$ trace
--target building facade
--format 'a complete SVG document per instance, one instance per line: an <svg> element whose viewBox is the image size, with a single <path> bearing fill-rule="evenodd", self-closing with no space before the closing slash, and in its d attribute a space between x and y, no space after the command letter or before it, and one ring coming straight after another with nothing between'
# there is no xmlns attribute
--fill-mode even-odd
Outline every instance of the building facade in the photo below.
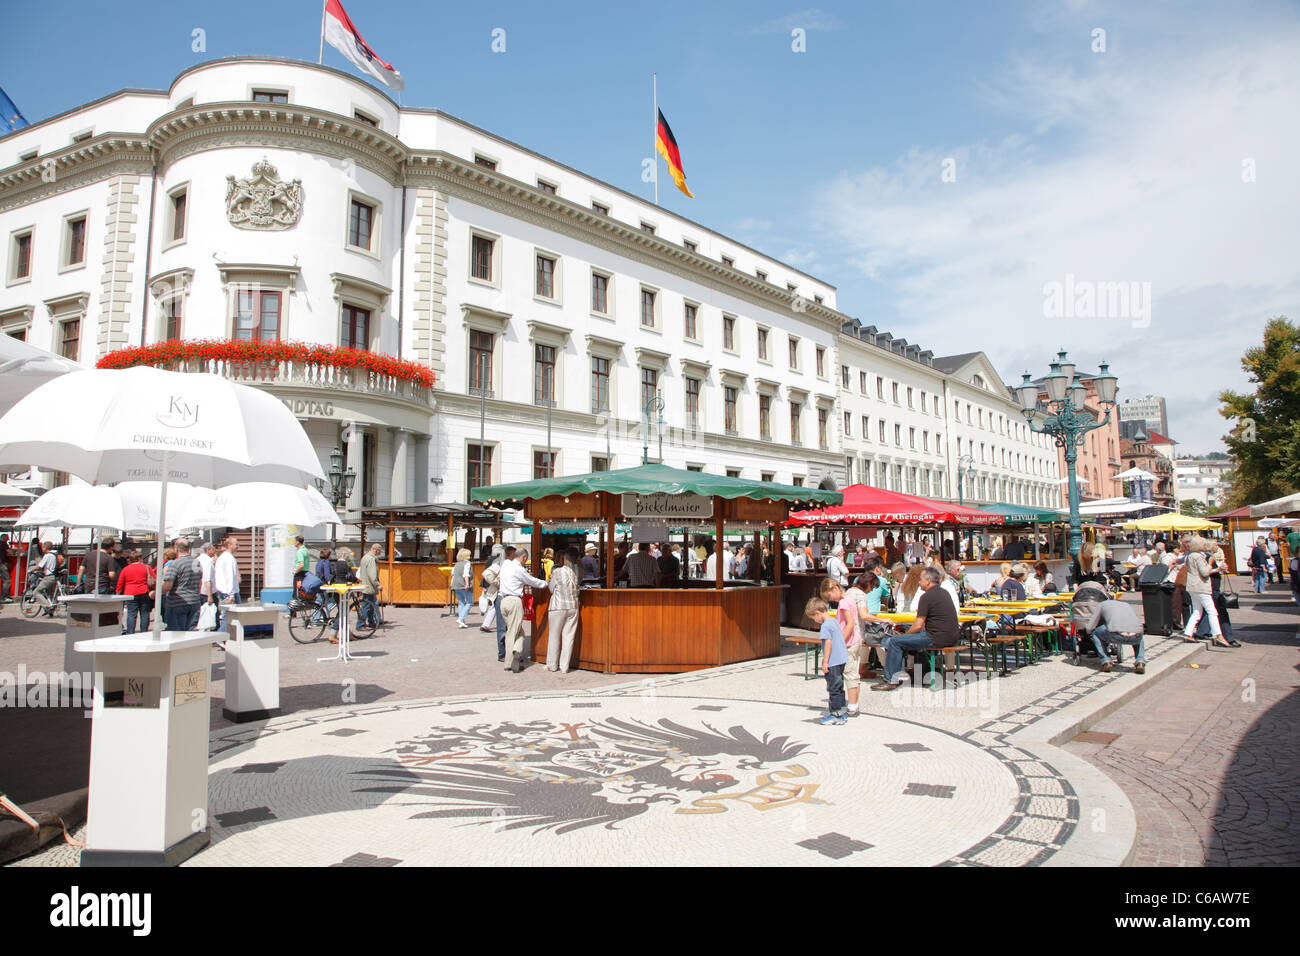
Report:
<svg viewBox="0 0 1300 956"><path fill-rule="evenodd" d="M964 499L1050 504L1058 474L1051 446L1028 430L996 370L980 352L943 359L840 313L834 287L690 220L437 110L405 108L362 80L327 67L272 58L244 57L208 62L183 72L166 91L124 90L0 138L0 241L5 242L0 330L92 366L109 352L173 341L301 342L393 355L433 373L433 386L401 373L369 373L323 360L182 363L243 381L276 394L301 419L326 469L336 448L359 477L342 511L405 503L466 501L473 486L632 466L644 459L746 478L828 487L859 481L955 500L960 467Z"/></svg>
<svg viewBox="0 0 1300 956"><path fill-rule="evenodd" d="M1179 458L1174 463L1175 480L1178 499L1183 502L1195 501L1206 506L1208 512L1213 513L1224 505L1229 489L1225 476L1234 466L1232 459L1209 459Z"/></svg>
<svg viewBox="0 0 1300 956"><path fill-rule="evenodd" d="M1165 397L1148 395L1139 399L1129 399L1119 402L1118 409L1121 435L1125 438L1132 438L1135 424L1128 424L1141 422L1147 432L1169 433Z"/></svg>

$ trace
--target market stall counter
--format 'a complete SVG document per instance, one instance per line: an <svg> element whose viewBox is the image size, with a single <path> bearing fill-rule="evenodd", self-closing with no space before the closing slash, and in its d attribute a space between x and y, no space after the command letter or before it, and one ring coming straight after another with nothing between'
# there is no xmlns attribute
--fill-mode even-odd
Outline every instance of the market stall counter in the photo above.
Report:
<svg viewBox="0 0 1300 956"><path fill-rule="evenodd" d="M721 542L726 529L753 531L756 554L760 533L767 533L771 552L776 554L776 529L794 506L838 503L840 493L684 471L657 465L472 489L472 500L494 507L523 508L532 524L533 574L540 575L540 554L547 528L554 532L602 521L598 550L603 585L583 587L579 593L579 626L572 659L573 667L610 673L661 673L682 672L778 655L780 651L781 601L786 589L777 564L773 584L760 584L758 562L754 561L753 580L724 581L721 562L715 561L713 578L679 580L673 587L616 587L614 563L615 523L630 522L634 540L667 543L681 537L689 548L691 535L708 529ZM548 591L533 591L532 659L545 661L549 637L547 623Z"/></svg>

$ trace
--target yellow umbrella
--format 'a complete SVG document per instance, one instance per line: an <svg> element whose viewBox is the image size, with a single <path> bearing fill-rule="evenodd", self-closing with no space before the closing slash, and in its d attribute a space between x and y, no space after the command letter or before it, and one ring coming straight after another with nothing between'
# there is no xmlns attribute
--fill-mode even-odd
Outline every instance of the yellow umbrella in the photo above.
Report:
<svg viewBox="0 0 1300 956"><path fill-rule="evenodd" d="M1133 530L1175 532L1213 530L1218 530L1221 526L1214 522L1173 512L1140 519L1120 525L1124 530Z"/></svg>

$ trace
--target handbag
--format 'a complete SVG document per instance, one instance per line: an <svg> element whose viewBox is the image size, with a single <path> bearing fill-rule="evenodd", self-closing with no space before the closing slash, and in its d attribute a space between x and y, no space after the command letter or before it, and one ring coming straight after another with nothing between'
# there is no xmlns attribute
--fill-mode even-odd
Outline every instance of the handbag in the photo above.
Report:
<svg viewBox="0 0 1300 956"><path fill-rule="evenodd" d="M216 606L211 603L204 603L201 608L198 617L196 629L200 631L206 631L215 630L217 622L217 613Z"/></svg>
<svg viewBox="0 0 1300 956"><path fill-rule="evenodd" d="M521 600L523 608L523 620L530 621L534 621L534 601L532 593L530 592L522 595Z"/></svg>
<svg viewBox="0 0 1300 956"><path fill-rule="evenodd" d="M1232 585L1231 580L1224 575L1223 582L1226 586L1222 591L1225 607L1229 609L1239 609L1239 597Z"/></svg>

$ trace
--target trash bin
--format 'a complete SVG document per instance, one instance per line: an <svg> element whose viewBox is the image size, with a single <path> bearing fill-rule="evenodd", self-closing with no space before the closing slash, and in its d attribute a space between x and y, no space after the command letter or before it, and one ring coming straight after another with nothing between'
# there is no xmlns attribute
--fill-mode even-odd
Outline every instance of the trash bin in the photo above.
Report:
<svg viewBox="0 0 1300 956"><path fill-rule="evenodd" d="M1169 569L1161 563L1143 569L1138 579L1138 587L1142 594L1145 633L1152 634L1171 635L1174 629L1174 619L1173 596L1175 588L1172 582L1165 582Z"/></svg>
<svg viewBox="0 0 1300 956"><path fill-rule="evenodd" d="M226 661L224 718L235 723L267 719L280 714L279 685L279 633L286 629L287 617L278 608L259 605L231 605L226 608L229 636L225 643Z"/></svg>

